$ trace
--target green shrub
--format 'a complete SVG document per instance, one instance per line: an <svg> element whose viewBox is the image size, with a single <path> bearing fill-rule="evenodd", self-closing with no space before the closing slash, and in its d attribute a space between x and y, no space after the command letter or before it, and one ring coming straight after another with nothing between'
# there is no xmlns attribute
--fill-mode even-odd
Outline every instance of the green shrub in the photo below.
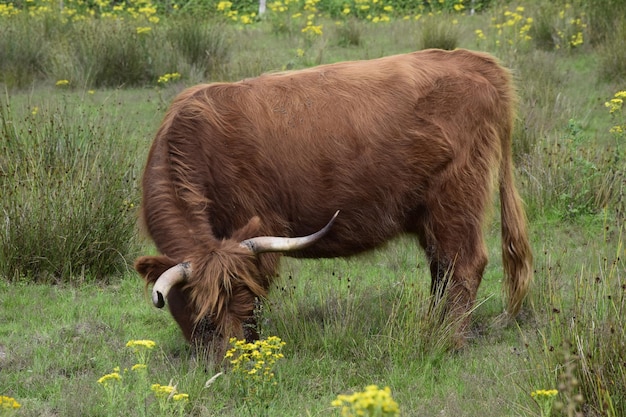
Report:
<svg viewBox="0 0 626 417"><path fill-rule="evenodd" d="M580 123L574 120L570 120L563 132L551 134L536 145L536 149L521 164L524 179L528 181L525 185L526 201L530 207L530 213L536 210L541 213L552 212L563 218L575 218L582 215L597 214L607 207L622 211L624 204L623 179L624 171L624 156L620 149L610 145L596 147L589 138Z"/></svg>
<svg viewBox="0 0 626 417"><path fill-rule="evenodd" d="M606 81L613 82L626 82L626 18L619 21L616 21L615 30L613 34L598 48L600 59L599 69L601 78Z"/></svg>
<svg viewBox="0 0 626 417"><path fill-rule="evenodd" d="M590 42L593 44L601 43L614 37L616 27L623 23L626 18L626 3L621 0L579 0L579 7L583 9L587 17L589 27L588 31L590 36Z"/></svg>
<svg viewBox="0 0 626 417"><path fill-rule="evenodd" d="M0 104L0 134L2 146L0 157L0 188L3 192L0 207L2 226L0 230L0 275L10 279L28 278L37 281L59 281L106 277L126 268L126 258L135 251L135 231L136 172L132 147L119 140L125 136L120 127L94 114L86 114L84 110L63 106L53 110L34 110L24 118L15 117L8 102Z"/></svg>
<svg viewBox="0 0 626 417"><path fill-rule="evenodd" d="M358 46L362 44L363 40L363 36L364 28L363 24L355 19L349 19L344 22L335 26L335 34L337 45L346 47L351 46Z"/></svg>
<svg viewBox="0 0 626 417"><path fill-rule="evenodd" d="M89 79L88 84L97 87L105 87L136 86L152 82L158 77L153 66L151 54L155 49L151 43L152 31L142 32L133 24L121 20L109 21L94 20L88 21L78 29L74 49L76 54L75 58L79 66Z"/></svg>
<svg viewBox="0 0 626 417"><path fill-rule="evenodd" d="M421 37L419 47L420 49L437 48L447 50L452 50L458 47L460 38L460 31L457 25L453 24L447 16L430 16L421 20Z"/></svg>
<svg viewBox="0 0 626 417"><path fill-rule="evenodd" d="M44 77L50 57L48 53L49 46L41 28L34 24L24 16L15 16L10 19L11 23L5 23L5 18L0 24L0 83L4 83L9 87L25 87L37 79Z"/></svg>
<svg viewBox="0 0 626 417"><path fill-rule="evenodd" d="M573 276L564 274L563 266L549 258L546 263L541 263L536 266L545 278L538 282L535 291L538 324L537 343L526 341L526 345L530 347L530 363L536 364L537 373L534 377L541 385L560 390L555 407L563 411L556 415L577 416L585 409L585 415L622 416L626 410L626 373L624 365L626 354L626 316L624 312L624 273L626 264L620 254L624 243L622 239L612 241L606 237L612 232L623 233L623 228L616 230L608 220L603 226L605 233L604 240L600 235L597 241L587 244L597 265L582 269ZM572 293L573 297L562 296Z"/></svg>
<svg viewBox="0 0 626 417"><path fill-rule="evenodd" d="M167 38L173 47L173 50L180 54L189 65L199 70L205 77L213 75L219 74L228 63L230 46L227 40L228 33L224 23L206 22L200 23L195 19L172 19L167 31Z"/></svg>

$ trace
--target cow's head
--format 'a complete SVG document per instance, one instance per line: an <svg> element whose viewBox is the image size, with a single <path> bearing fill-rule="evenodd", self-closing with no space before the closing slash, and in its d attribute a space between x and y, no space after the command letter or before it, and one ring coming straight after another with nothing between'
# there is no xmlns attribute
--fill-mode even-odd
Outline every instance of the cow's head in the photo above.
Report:
<svg viewBox="0 0 626 417"><path fill-rule="evenodd" d="M292 238L262 236L245 239L238 238L258 226L258 219L254 219L229 239L222 240L215 248L201 253L192 254L183 262L178 262L164 255L139 257L135 263L135 268L148 284L153 284L152 293L153 304L158 308L162 308L167 302L172 315L180 327L186 339L195 344L206 346L217 343L218 347L228 341L230 337L253 339L257 337L254 329L247 329L245 325L253 319L254 310L259 299L264 297L269 286L267 271L272 269L263 264L268 261L256 255L264 253L276 253L302 250L315 242L327 233L339 212L338 211L324 228L308 236ZM275 264L275 259L269 262Z"/></svg>

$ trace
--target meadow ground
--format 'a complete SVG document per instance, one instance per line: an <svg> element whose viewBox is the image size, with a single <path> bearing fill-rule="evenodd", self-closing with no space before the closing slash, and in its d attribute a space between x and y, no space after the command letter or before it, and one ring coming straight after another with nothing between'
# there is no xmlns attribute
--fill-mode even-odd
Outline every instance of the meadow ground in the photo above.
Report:
<svg viewBox="0 0 626 417"><path fill-rule="evenodd" d="M362 392L369 384L388 387L403 416L626 416L626 276L626 253L624 244L626 115L618 92L626 90L626 75L613 58L624 50L623 10L614 10L621 23L611 27L613 36L599 36L597 17L578 4L535 2L524 8L512 3L494 2L483 12L471 16L467 10L374 22L373 16L339 22L320 11L312 22L289 20L278 10L261 22L225 21L214 15L203 28L219 61L209 63L176 56L176 65L164 57L180 52L171 39L194 36L177 32L187 17L154 23L149 43L151 71L137 71L137 79L122 79L96 68L107 63L78 64L73 53L58 54L30 76L7 65L9 47L1 48L0 71L6 90L0 102L0 180L4 221L0 231L0 396L0 413L28 416L86 416L167 415L220 416L299 416L340 415L340 409L331 405L338 395ZM142 282L130 267L133 257L154 250L139 234L134 219L139 202L138 180L151 139L169 102L184 87L203 80L234 80L256 74L349 59L363 59L447 45L494 52L515 74L520 96L519 125L514 137L518 184L527 208L535 258L535 282L517 323L502 329L495 322L502 310L499 214L496 203L486 233L490 258L472 320L472 338L462 351L450 351L446 325L428 316L430 279L425 259L413 240L402 238L375 252L350 259L306 261L283 258L280 276L259 314L261 337L278 336L285 343L268 379L251 381L231 370L200 360L184 342L168 312L152 308ZM74 26L52 26L48 21L47 37L64 40ZM5 25L2 34L18 33L23 25ZM39 20L32 20L33 39L40 39ZM21 407L11 410L2 408L12 397ZM129 344L132 340L154 340L155 346ZM34 46L20 38L19 50L28 51ZM95 23L84 33L106 30ZM538 390L559 390L555 397ZM175 385L178 398L168 396ZM206 384L221 369L225 373ZM234 9L222 5L224 15ZM130 55L140 61L146 55Z"/></svg>

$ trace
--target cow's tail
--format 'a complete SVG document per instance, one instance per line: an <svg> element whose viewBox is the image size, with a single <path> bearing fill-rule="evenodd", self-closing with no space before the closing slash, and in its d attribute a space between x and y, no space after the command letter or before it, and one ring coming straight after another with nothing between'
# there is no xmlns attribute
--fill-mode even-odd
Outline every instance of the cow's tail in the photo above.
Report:
<svg viewBox="0 0 626 417"><path fill-rule="evenodd" d="M526 217L522 201L515 186L512 156L512 137L513 115L503 132L501 137L502 153L499 182L499 187L501 210L502 258L505 277L504 282L504 290L507 302L506 315L511 318L518 314L533 278L532 253L529 240Z"/></svg>

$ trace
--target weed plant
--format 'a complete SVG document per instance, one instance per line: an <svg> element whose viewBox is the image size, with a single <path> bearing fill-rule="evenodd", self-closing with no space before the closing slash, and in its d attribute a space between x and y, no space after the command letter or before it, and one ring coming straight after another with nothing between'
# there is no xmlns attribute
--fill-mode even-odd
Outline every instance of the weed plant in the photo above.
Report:
<svg viewBox="0 0 626 417"><path fill-rule="evenodd" d="M0 83L21 88L26 87L34 81L46 77L51 59L49 46L41 22L34 22L26 16L11 16L9 24L5 24L6 17L0 17Z"/></svg>
<svg viewBox="0 0 626 417"><path fill-rule="evenodd" d="M137 203L136 180L138 169L132 156L133 147L123 142L125 134L122 128L82 109L71 108L62 104L55 108L33 108L28 115L16 116L7 97L0 105L0 132L2 147L0 159L0 187L3 193L0 205L3 216L3 226L0 230L2 245L0 249L0 275L13 280L25 277L40 282L71 281L91 277L105 277L125 270L127 257L135 251L135 207Z"/></svg>
<svg viewBox="0 0 626 417"><path fill-rule="evenodd" d="M448 14L444 15L430 16L422 18L421 23L421 38L418 45L419 49L425 49L434 48L448 50L452 50L458 47L460 38L460 31L457 24L456 25Z"/></svg>
<svg viewBox="0 0 626 417"><path fill-rule="evenodd" d="M563 279L564 268L558 261L548 258L546 263L539 266L546 275L537 288L535 308L540 322L537 327L536 339L527 341L532 363L543 364L537 368L544 371L542 378L534 379L534 383L558 388L560 393L555 406L560 415L573 416L594 415L619 416L624 413L626 385L626 374L624 365L626 330L626 291L624 251L624 228L614 228L606 225L607 232L599 242L590 245L593 251L599 258L594 266L581 266L579 271ZM571 291L574 295L571 299L563 296ZM609 239L612 233L617 234L617 240Z"/></svg>

